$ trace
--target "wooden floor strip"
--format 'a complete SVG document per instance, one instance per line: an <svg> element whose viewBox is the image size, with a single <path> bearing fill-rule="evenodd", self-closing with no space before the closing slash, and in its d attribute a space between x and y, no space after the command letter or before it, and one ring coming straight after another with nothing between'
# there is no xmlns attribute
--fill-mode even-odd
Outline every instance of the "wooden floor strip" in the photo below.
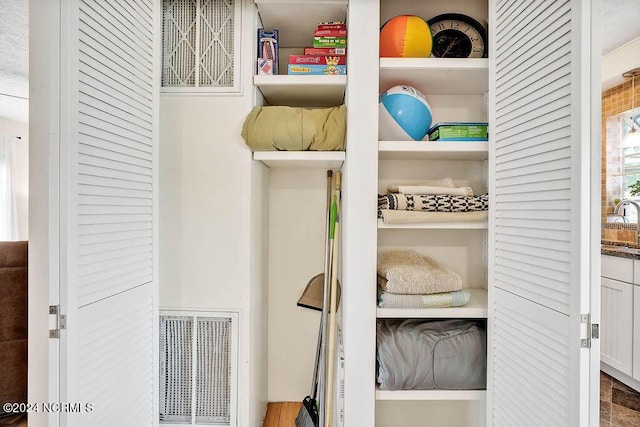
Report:
<svg viewBox="0 0 640 427"><path fill-rule="evenodd" d="M263 423L263 427L295 427L295 420L301 407L301 402L269 402L267 408L267 412Z"/></svg>

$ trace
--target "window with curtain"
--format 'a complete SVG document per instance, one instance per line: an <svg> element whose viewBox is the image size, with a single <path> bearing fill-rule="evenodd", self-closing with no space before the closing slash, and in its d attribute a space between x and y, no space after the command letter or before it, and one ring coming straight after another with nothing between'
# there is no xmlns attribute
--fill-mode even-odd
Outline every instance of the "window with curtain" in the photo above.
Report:
<svg viewBox="0 0 640 427"><path fill-rule="evenodd" d="M16 138L12 136L0 134L0 241L9 241L18 240L18 226L16 188Z"/></svg>

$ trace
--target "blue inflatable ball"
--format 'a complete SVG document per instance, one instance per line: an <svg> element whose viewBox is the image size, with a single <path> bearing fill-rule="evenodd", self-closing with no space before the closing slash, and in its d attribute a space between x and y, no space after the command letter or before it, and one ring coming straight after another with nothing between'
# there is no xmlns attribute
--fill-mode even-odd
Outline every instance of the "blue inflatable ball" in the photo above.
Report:
<svg viewBox="0 0 640 427"><path fill-rule="evenodd" d="M418 141L422 140L430 128L432 123L432 114L431 109L425 98L424 94L418 90L408 85L399 85L391 88L380 95L379 102L379 140L413 140Z"/></svg>

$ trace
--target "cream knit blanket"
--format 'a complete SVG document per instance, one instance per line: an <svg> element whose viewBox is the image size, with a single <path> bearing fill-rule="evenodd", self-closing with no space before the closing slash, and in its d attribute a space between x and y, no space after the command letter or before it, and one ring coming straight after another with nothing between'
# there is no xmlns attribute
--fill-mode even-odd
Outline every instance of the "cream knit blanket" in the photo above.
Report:
<svg viewBox="0 0 640 427"><path fill-rule="evenodd" d="M421 255L414 251L407 251L391 251L378 254L377 265L377 274L381 276L380 287L385 292L409 295L430 294L462 290L462 280L459 275L447 267L439 264L432 259Z"/></svg>

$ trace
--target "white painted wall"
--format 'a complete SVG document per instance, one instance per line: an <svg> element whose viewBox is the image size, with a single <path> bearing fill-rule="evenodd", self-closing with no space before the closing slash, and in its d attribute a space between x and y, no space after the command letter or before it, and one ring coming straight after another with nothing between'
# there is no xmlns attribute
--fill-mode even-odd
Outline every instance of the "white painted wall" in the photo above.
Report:
<svg viewBox="0 0 640 427"><path fill-rule="evenodd" d="M28 124L6 119L0 117L0 134L4 134L22 138L16 141L16 192L18 220L18 240L28 240L29 218L29 134L29 128Z"/></svg>
<svg viewBox="0 0 640 427"><path fill-rule="evenodd" d="M266 267L261 256L267 237L265 224L258 219L266 210L266 201L259 197L259 188L266 188L267 173L264 166L253 164L251 153L240 135L244 119L254 104L253 74L255 50L255 7L250 0L244 0L241 30L241 93L225 95L188 95L162 94L160 105L160 308L239 311L239 344L238 425L252 427L260 425L266 406L266 317L267 313L265 289Z"/></svg>
<svg viewBox="0 0 640 427"><path fill-rule="evenodd" d="M321 312L297 306L297 302L309 280L324 270L326 203L327 172L323 169L271 169L269 191L269 265L268 298L269 309L268 372L268 396L270 401L301 401L310 391Z"/></svg>
<svg viewBox="0 0 640 427"><path fill-rule="evenodd" d="M614 50L608 54L602 57L602 74L601 78L603 91L618 85L627 80L622 77L623 73L635 68L640 67L640 38L637 38Z"/></svg>

